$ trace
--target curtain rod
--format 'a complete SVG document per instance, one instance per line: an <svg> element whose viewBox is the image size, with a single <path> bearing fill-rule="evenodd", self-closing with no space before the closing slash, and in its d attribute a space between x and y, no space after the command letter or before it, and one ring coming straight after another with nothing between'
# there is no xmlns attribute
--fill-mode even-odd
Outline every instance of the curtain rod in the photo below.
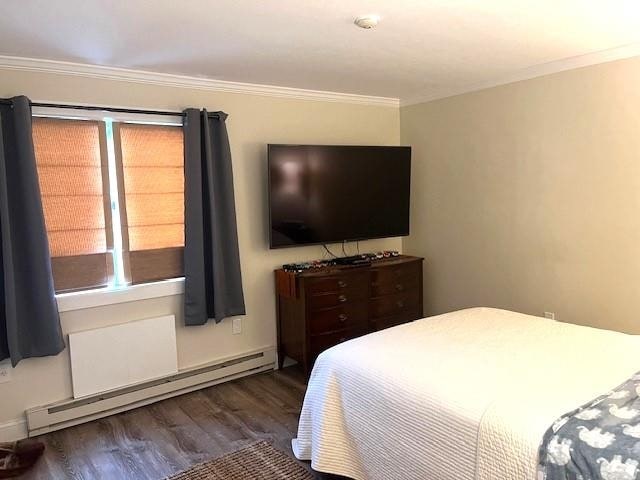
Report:
<svg viewBox="0 0 640 480"><path fill-rule="evenodd" d="M185 112L167 111L161 111L137 109L133 109L112 107L106 107L86 105L74 105L49 103L29 102L32 107L58 108L67 109L72 109L94 111L104 111L116 113L126 113L151 115L174 116L185 116ZM12 101L8 99L0 99L0 104L12 105ZM208 117L215 118L219 118L219 113L208 113Z"/></svg>

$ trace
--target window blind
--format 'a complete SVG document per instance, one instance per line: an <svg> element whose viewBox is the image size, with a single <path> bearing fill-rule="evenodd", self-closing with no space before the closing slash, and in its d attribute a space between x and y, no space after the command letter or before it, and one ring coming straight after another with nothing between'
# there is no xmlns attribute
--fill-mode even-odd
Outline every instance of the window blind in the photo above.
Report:
<svg viewBox="0 0 640 480"><path fill-rule="evenodd" d="M51 256L55 288L57 292L99 287L108 284L113 273L113 263L111 255L113 240L111 225L111 213L108 182L108 166L105 128L102 122L35 117L32 122L34 147L44 214Z"/></svg>
<svg viewBox="0 0 640 480"><path fill-rule="evenodd" d="M119 185L125 272L132 284L183 276L184 224L184 152L182 127L144 124L120 123L113 126L117 167L119 171Z"/></svg>

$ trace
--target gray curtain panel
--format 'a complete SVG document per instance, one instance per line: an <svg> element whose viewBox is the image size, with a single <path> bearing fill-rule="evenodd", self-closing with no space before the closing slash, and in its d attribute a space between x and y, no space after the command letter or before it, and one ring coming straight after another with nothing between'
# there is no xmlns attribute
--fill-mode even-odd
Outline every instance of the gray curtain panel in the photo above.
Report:
<svg viewBox="0 0 640 480"><path fill-rule="evenodd" d="M40 194L32 136L30 102L25 96L0 101L0 269L0 359L10 358L14 367L23 358L56 355L65 348L59 320L51 270L49 249Z"/></svg>
<svg viewBox="0 0 640 480"><path fill-rule="evenodd" d="M205 110L189 109L185 111L184 130L185 160L185 231L184 270L185 274L184 313L186 325L203 325L210 319L220 322L224 318L245 314L245 308L238 245L231 155L225 122L227 115L222 112L209 113Z"/></svg>

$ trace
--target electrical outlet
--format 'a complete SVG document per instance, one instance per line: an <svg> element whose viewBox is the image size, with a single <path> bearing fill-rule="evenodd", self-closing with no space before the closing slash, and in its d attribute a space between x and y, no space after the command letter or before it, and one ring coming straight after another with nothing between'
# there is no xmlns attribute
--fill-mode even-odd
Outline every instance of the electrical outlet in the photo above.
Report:
<svg viewBox="0 0 640 480"><path fill-rule="evenodd" d="M12 368L9 362L5 361L6 362L0 362L0 383L4 383L9 382L12 380Z"/></svg>
<svg viewBox="0 0 640 480"><path fill-rule="evenodd" d="M232 334L241 334L242 332L242 319L240 318L234 318L232 321Z"/></svg>
<svg viewBox="0 0 640 480"><path fill-rule="evenodd" d="M556 320L554 312L544 312L544 317L548 319L555 320Z"/></svg>

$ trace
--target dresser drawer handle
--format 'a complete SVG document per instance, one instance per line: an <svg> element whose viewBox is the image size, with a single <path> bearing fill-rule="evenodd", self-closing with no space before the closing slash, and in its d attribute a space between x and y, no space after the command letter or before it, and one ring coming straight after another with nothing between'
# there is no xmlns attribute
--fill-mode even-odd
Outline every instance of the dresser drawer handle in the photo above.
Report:
<svg viewBox="0 0 640 480"><path fill-rule="evenodd" d="M404 288L403 284L396 284L395 287L396 290L399 291L403 291L404 289Z"/></svg>
<svg viewBox="0 0 640 480"><path fill-rule="evenodd" d="M341 295L338 296L338 298L339 302L343 303L347 301L347 297L346 296L341 294Z"/></svg>
<svg viewBox="0 0 640 480"><path fill-rule="evenodd" d="M397 307L399 308L403 308L405 305L404 301L400 300L399 299L396 303Z"/></svg>
<svg viewBox="0 0 640 480"><path fill-rule="evenodd" d="M342 280L339 280L338 282L338 286L341 288L343 288L347 287L348 283Z"/></svg>
<svg viewBox="0 0 640 480"><path fill-rule="evenodd" d="M346 322L347 318L348 320L348 315L343 313L342 313L338 315L338 320L341 322Z"/></svg>

